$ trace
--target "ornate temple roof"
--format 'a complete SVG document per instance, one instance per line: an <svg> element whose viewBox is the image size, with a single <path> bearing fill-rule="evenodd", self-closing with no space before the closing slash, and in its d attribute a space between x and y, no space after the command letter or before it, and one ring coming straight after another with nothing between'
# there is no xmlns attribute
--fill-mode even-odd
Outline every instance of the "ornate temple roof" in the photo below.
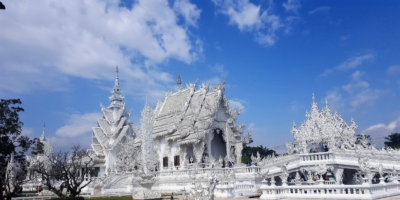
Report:
<svg viewBox="0 0 400 200"><path fill-rule="evenodd" d="M130 126L129 121L130 111L127 111L126 106L123 102L124 98L122 94L122 91L119 85L118 68L116 66L116 77L112 92L109 98L110 102L111 101L110 105L106 107L101 104L100 105L102 111L103 117L102 119L98 119L98 127L93 127L92 129L94 138L93 136L92 148L96 155L101 156L105 155L104 149L111 149L119 143L122 138L128 134Z"/></svg>
<svg viewBox="0 0 400 200"><path fill-rule="evenodd" d="M229 123L234 124L230 127L236 133L241 136L244 126L236 126L235 122L240 111L232 111L230 108L229 103L224 94L224 83L220 83L211 89L205 83L196 91L196 84L188 84L186 88L180 89L174 93L167 93L163 102L159 102L155 111L156 115L153 132L153 137L165 136L167 140L178 140L178 144L191 143L197 143L211 127L212 124L216 117L218 111L221 107L227 115Z"/></svg>
<svg viewBox="0 0 400 200"><path fill-rule="evenodd" d="M312 99L311 111L306 113L306 120L301 126L297 128L295 122L291 131L297 142L305 141L308 143L317 143L333 139L340 140L347 140L351 139L355 137L355 132L358 127L352 118L349 126L338 113L332 113L329 106L326 100L326 106L320 110L319 110L313 94Z"/></svg>

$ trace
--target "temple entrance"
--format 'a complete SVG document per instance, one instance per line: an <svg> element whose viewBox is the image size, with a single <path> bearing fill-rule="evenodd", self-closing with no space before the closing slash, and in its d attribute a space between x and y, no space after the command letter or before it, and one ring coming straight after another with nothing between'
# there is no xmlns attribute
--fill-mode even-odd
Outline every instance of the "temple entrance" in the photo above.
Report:
<svg viewBox="0 0 400 200"><path fill-rule="evenodd" d="M227 154L226 149L226 143L223 139L222 134L222 130L218 129L215 129L213 135L214 133L214 136L211 142L211 153L213 157L213 158L218 159L221 157L224 159Z"/></svg>

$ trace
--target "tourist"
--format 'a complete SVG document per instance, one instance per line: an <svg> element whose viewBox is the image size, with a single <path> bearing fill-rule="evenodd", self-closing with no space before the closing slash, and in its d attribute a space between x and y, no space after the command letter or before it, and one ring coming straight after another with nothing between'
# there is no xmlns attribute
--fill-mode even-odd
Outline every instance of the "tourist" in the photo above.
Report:
<svg viewBox="0 0 400 200"><path fill-rule="evenodd" d="M253 165L250 163L247 165L250 167Z"/></svg>
<svg viewBox="0 0 400 200"><path fill-rule="evenodd" d="M326 144L324 150L326 152L330 151L329 150Z"/></svg>

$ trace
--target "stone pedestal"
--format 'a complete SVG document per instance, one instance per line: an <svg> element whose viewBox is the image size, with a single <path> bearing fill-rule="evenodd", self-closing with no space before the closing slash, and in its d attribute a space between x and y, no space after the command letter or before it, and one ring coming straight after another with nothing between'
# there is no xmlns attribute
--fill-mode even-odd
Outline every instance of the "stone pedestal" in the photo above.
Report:
<svg viewBox="0 0 400 200"><path fill-rule="evenodd" d="M228 181L224 181L223 183L216 186L216 189L214 193L214 196L220 198L233 198L237 196L235 189L235 188L234 184L229 184L229 182Z"/></svg>
<svg viewBox="0 0 400 200"><path fill-rule="evenodd" d="M322 175L320 175L320 179L316 181L318 185L324 185L324 180L322 179Z"/></svg>
<svg viewBox="0 0 400 200"><path fill-rule="evenodd" d="M141 176L142 180L138 183L142 186L142 191L141 189L138 193L132 194L132 199L150 199L161 198L161 194L157 191L153 190L151 190L151 187L155 184L156 180L152 178L155 177L151 174L144 174L142 175Z"/></svg>
<svg viewBox="0 0 400 200"><path fill-rule="evenodd" d="M260 199L277 199L277 196L275 188L275 181L272 177L271 181L271 185L269 186L267 181L266 180L262 181L262 187L261 185L260 189L262 192L262 196L261 194Z"/></svg>

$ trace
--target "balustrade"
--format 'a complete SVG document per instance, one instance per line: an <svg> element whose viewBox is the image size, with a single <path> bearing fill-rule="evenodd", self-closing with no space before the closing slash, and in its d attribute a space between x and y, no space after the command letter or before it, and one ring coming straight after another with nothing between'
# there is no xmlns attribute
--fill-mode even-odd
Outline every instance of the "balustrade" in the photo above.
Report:
<svg viewBox="0 0 400 200"><path fill-rule="evenodd" d="M328 197L334 199L363 198L374 199L383 197L396 195L400 194L400 183L396 182L388 183L384 185L380 184L352 185L336 185L331 183L331 181L325 181L325 185L308 185L292 186L294 185L286 186L277 186L273 185L269 186L264 183L261 187L262 193L263 193L260 199L268 199L291 198L319 198Z"/></svg>
<svg viewBox="0 0 400 200"><path fill-rule="evenodd" d="M317 161L332 160L333 158L333 154L330 152L321 152L323 153L318 153L304 154L300 154L300 161Z"/></svg>

